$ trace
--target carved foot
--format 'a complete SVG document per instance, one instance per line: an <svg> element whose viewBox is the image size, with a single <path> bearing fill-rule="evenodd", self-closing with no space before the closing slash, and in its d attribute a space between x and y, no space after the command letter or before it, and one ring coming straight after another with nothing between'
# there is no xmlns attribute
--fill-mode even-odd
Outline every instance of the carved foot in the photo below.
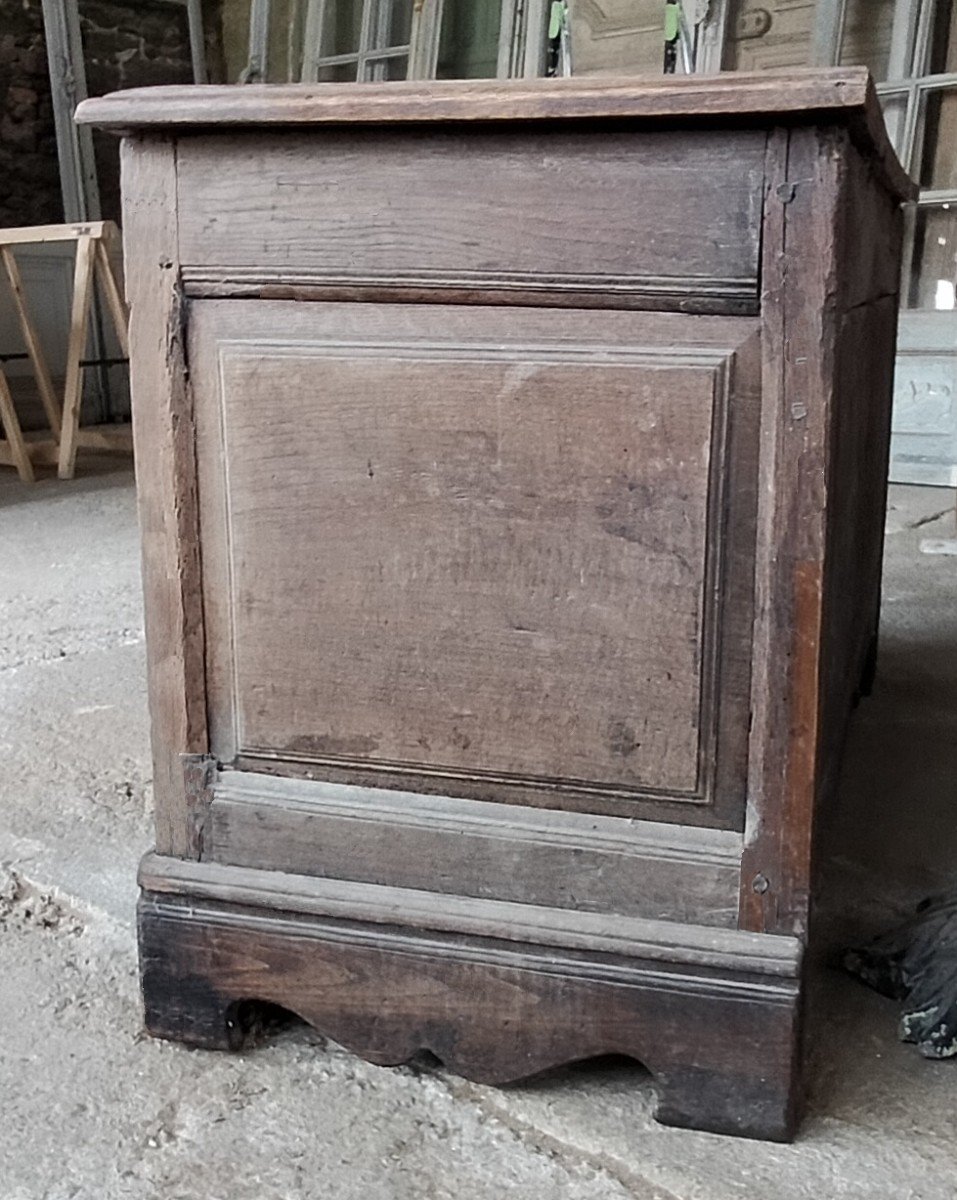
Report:
<svg viewBox="0 0 957 1200"><path fill-rule="evenodd" d="M920 1053L927 1058L945 1058L957 1056L957 893L925 900L911 919L865 946L846 950L842 962L848 971L879 992L903 1002L899 1033L901 1040L916 1044Z"/></svg>
<svg viewBox="0 0 957 1200"><path fill-rule="evenodd" d="M792 1140L798 1123L802 1098L799 1079L799 1063L786 1061L775 1064L770 1061L753 1073L730 1071L726 1074L692 1068L673 1072L666 1070L656 1075L659 1097L655 1118L663 1124L729 1135L750 1137L787 1143Z"/></svg>
<svg viewBox="0 0 957 1200"><path fill-rule="evenodd" d="M145 910L141 910L139 928L141 983L144 1005L144 1022L148 1033L156 1037L178 1041L200 1048L218 1050L237 1050L260 1041L289 1023L293 1015L273 1003L253 999L235 999L218 992L206 974L182 971L176 960L175 948L170 942L161 923L151 920Z"/></svg>

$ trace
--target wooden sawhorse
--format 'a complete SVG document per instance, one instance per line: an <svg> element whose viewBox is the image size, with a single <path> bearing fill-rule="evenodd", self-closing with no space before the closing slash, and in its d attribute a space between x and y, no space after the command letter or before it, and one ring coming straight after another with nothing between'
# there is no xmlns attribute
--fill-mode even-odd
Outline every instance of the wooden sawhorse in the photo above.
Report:
<svg viewBox="0 0 957 1200"><path fill-rule="evenodd" d="M81 430L79 426L83 376L83 355L87 343L94 284L98 280L123 356L129 358L128 313L110 256L120 234L114 222L102 221L60 225L0 229L0 254L13 298L14 305L51 434L44 441L24 438L8 385L0 366L0 418L6 437L0 441L0 464L14 465L23 481L34 481L34 465L56 465L60 479L73 478L78 447L129 450L131 445L128 431L105 428ZM60 405L27 302L14 246L76 241L76 254L63 401Z"/></svg>

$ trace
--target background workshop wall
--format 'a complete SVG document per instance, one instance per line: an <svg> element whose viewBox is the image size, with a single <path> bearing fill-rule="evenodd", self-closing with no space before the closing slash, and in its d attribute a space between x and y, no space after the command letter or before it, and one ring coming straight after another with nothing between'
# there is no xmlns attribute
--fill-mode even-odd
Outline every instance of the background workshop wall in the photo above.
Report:
<svg viewBox="0 0 957 1200"><path fill-rule="evenodd" d="M80 93L97 94L126 87L193 81L189 15L182 0L82 0L41 5L40 0L0 0L0 228L52 224L66 220L120 218L118 139L94 132L88 168L80 160L82 148L72 133L72 109ZM73 243L19 247L17 255L27 297L58 387L62 386L66 359L73 278ZM122 420L129 414L127 374L122 363L107 361L84 371L84 416L87 421ZM29 361L16 357L3 364L24 429L46 427ZM13 307L0 280L0 355L23 354L25 348ZM97 305L86 355L106 361L122 357L109 325ZM77 63L76 47L58 35L66 29L72 18L82 46L82 61ZM55 55L52 88L48 44ZM60 19L50 22L53 8Z"/></svg>
<svg viewBox="0 0 957 1200"><path fill-rule="evenodd" d="M24 4L23 0L0 0L0 226L56 223L63 219L63 213L53 112L42 13L40 4Z"/></svg>
<svg viewBox="0 0 957 1200"><path fill-rule="evenodd" d="M554 0L0 0L0 222L10 225L119 216L117 144L110 136L75 130L71 115L77 99L122 87L188 82L268 82L534 76L546 73L655 75L662 72L666 0L567 0L567 8ZM902 161L922 188L917 204L909 206L895 404L892 479L957 486L957 0L681 0L676 71L761 70L809 65L867 64L878 83L888 127ZM55 251L39 251L23 264L28 289L44 296L53 365L61 360L66 336L61 322L68 270ZM88 371L86 404L98 419L124 417L128 404L121 371ZM0 354L8 346L7 316L0 300ZM548 38L564 25L561 54ZM109 357L110 348L99 334L97 354Z"/></svg>

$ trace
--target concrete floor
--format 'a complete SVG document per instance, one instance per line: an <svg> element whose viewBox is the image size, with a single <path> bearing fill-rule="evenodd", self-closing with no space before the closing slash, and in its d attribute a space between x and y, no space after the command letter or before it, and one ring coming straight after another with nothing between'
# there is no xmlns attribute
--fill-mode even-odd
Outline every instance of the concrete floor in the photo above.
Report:
<svg viewBox="0 0 957 1200"><path fill-rule="evenodd" d="M672 1200L835 1200L952 1200L957 1194L957 1062L929 1063L895 1040L896 1006L837 973L826 974L813 997L810 1111L796 1144L779 1146L661 1128L654 1122L651 1080L638 1066L609 1062L576 1067L527 1085L496 1090L433 1071L374 1068L298 1027L252 1053L233 1056L193 1051L141 1037L132 921L136 862L150 842L148 746L137 540L130 472L104 461L70 485L47 481L27 490L4 470L0 491L0 1200L393 1200L529 1198ZM877 689L855 718L839 806L827 817L830 850L822 929L834 942L882 927L923 895L957 878L957 558L919 553L920 539L953 537L952 496L936 490L893 488L889 519L883 647Z"/></svg>

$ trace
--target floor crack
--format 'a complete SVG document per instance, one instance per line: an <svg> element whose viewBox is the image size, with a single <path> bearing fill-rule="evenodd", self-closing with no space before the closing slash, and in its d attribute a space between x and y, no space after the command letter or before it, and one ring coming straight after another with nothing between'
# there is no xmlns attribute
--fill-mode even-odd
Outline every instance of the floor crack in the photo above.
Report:
<svg viewBox="0 0 957 1200"><path fill-rule="evenodd" d="M938 520L954 511L954 505L949 505L943 509L930 515L925 516L907 524L905 528L912 529L916 529Z"/></svg>

